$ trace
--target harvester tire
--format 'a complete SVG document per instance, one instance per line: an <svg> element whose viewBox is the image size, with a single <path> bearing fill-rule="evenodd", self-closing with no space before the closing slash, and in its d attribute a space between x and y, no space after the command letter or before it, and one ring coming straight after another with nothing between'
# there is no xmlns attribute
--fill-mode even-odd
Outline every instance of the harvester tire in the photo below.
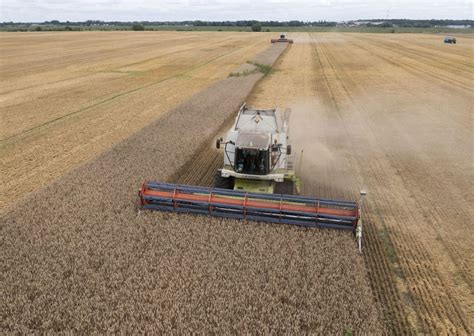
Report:
<svg viewBox="0 0 474 336"><path fill-rule="evenodd" d="M214 187L224 189L233 189L234 187L234 181L232 177L226 178L221 176L220 172L217 172L215 176Z"/></svg>
<svg viewBox="0 0 474 336"><path fill-rule="evenodd" d="M289 180L285 180L284 182L276 183L274 191L276 191L273 193L277 194L294 195L295 191L295 187L294 182Z"/></svg>

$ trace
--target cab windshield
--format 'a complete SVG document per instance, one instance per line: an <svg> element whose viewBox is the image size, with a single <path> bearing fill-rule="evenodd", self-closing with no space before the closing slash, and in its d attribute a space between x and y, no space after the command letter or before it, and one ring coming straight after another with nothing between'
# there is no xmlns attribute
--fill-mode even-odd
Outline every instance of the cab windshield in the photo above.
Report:
<svg viewBox="0 0 474 336"><path fill-rule="evenodd" d="M268 150L249 149L239 148L236 151L235 170L239 173L259 175L264 175L268 173Z"/></svg>

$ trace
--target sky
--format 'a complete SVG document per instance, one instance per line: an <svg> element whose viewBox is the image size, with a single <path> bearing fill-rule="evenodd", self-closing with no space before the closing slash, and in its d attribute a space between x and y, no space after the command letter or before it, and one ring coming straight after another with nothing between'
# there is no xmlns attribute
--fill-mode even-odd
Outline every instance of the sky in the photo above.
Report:
<svg viewBox="0 0 474 336"><path fill-rule="evenodd" d="M281 0L124 0L0 0L0 21L29 22L40 22L53 20L68 21L102 20L107 21L174 21L193 20L222 21L249 20L253 19L262 21L269 20L287 21L291 20L314 21L322 20L333 21L344 21L356 19L381 18L436 19L473 19L473 0L440 0L436 1L422 0Z"/></svg>

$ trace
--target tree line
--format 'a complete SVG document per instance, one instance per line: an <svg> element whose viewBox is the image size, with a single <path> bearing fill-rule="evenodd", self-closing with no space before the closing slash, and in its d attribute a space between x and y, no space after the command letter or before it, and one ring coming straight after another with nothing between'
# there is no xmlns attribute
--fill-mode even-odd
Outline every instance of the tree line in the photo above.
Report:
<svg viewBox="0 0 474 336"><path fill-rule="evenodd" d="M11 30L35 30L39 31L44 29L65 30L81 30L82 28L93 29L96 27L109 27L113 29L138 30L153 29L153 27L220 27L251 28L252 31L263 31L262 27L270 28L275 27L309 27L361 26L362 27L404 27L423 28L438 27L459 26L474 27L474 20L451 20L453 19L441 20L436 19L426 20L396 19L367 19L365 20L355 20L344 22L327 21L323 20L315 21L302 21L298 20L284 21L267 21L249 20L227 21L207 21L199 20L177 21L106 21L98 20L76 21L63 21L55 20L40 22L0 22L0 28Z"/></svg>

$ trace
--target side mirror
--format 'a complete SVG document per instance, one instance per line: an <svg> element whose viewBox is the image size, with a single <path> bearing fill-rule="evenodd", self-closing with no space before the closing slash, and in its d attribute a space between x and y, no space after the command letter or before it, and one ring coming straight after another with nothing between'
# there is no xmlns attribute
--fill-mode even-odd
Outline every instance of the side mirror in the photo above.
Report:
<svg viewBox="0 0 474 336"><path fill-rule="evenodd" d="M286 155L287 153L287 155L291 155L291 145L287 145Z"/></svg>

